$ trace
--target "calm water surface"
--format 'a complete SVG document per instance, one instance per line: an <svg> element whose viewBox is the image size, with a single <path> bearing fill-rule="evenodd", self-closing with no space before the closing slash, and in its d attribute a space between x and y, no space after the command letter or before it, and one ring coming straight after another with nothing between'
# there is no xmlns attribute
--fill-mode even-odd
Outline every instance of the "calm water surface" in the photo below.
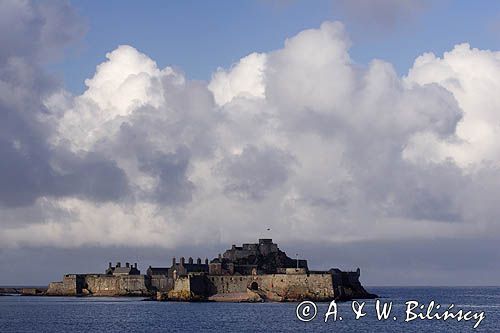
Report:
<svg viewBox="0 0 500 333"><path fill-rule="evenodd" d="M376 319L374 300L366 301L365 309L367 316L355 321L350 302L337 305L339 316L343 317L342 321L329 320L326 324L323 320L329 303L318 303L318 316L310 322L302 322L297 319L295 313L297 303L268 303L250 304L218 303L178 303L145 301L135 298L88 298L0 296L0 332L109 332L189 332L193 331L212 332L270 332L289 331L370 332L374 331L385 332L500 332L500 287L447 288L435 287L371 287L369 291L379 294L383 302L394 302L390 320L380 321ZM473 329L474 320L468 322L452 320L444 321L416 320L404 323L406 304L407 300L416 300L427 305L432 300L440 304L443 312L452 302L459 309L485 312L485 318L477 329Z"/></svg>

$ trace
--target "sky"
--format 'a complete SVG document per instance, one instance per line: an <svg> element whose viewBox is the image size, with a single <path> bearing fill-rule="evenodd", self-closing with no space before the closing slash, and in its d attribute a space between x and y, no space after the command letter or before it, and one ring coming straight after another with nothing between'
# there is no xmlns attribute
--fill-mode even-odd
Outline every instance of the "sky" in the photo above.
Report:
<svg viewBox="0 0 500 333"><path fill-rule="evenodd" d="M499 47L498 24L500 5L497 1L479 1L479 5L469 1L396 1L392 0L372 1L355 0L350 6L348 1L316 0L313 6L307 1L284 0L230 1L219 1L215 4L203 1L155 1L141 2L112 0L103 2L97 1L71 1L72 6L86 23L86 34L64 59L52 64L54 72L65 81L66 88L75 93L81 93L85 89L84 80L94 74L96 65L105 60L105 54L122 44L131 45L150 56L162 67L175 66L191 79L200 80L210 80L212 73L219 67L227 68L244 56L254 52L266 52L282 47L284 40L306 29L319 26L323 21L341 20L346 26L353 44L350 53L356 62L366 66L374 58L383 59L392 63L401 75L406 74L416 56L425 52L443 53L459 43L468 42L475 47L494 50Z"/></svg>
<svg viewBox="0 0 500 333"><path fill-rule="evenodd" d="M152 1L145 3L126 1L4 1L0 1L0 271L0 285L44 285L68 273L101 272L109 261L138 262L140 267L168 265L173 256L215 257L233 244L255 242L259 238L272 238L290 255L297 253L315 269L361 269L361 281L367 285L497 285L500 280L499 216L500 178L500 51L500 4L496 1L407 1L403 0L305 1Z"/></svg>

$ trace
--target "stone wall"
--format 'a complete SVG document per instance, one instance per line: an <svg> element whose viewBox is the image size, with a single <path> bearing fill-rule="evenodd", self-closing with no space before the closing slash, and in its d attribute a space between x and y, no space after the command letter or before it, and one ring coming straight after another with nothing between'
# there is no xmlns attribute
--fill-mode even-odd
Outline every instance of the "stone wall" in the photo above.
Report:
<svg viewBox="0 0 500 333"><path fill-rule="evenodd" d="M63 286L69 295L76 295L80 293L81 293L81 285L82 279L80 276L73 274L69 275L65 275L63 279Z"/></svg>
<svg viewBox="0 0 500 333"><path fill-rule="evenodd" d="M168 292L167 295L167 300L187 301L206 300L211 293L212 290L206 275L202 274L190 274L186 276L181 276L177 278L174 282L173 289ZM161 294L159 298L164 298Z"/></svg>
<svg viewBox="0 0 500 333"><path fill-rule="evenodd" d="M151 278L151 286L153 290L153 291L162 292L168 292L168 291L173 289L173 278L170 278L165 275L152 275Z"/></svg>
<svg viewBox="0 0 500 333"><path fill-rule="evenodd" d="M48 287L46 294L54 296L73 296L81 294L83 281L84 280L83 276L75 274L67 274L63 277L63 281L59 282L51 282Z"/></svg>
<svg viewBox="0 0 500 333"><path fill-rule="evenodd" d="M192 297L190 285L190 280L191 276L180 276L175 280L174 284L173 289L168 292L168 299L171 300L187 301L192 300Z"/></svg>
<svg viewBox="0 0 500 333"><path fill-rule="evenodd" d="M87 289L89 293L95 296L140 296L147 295L150 293L148 288L149 282L148 278L144 275L123 275L119 276L99 275L86 275L85 280L84 289Z"/></svg>
<svg viewBox="0 0 500 333"><path fill-rule="evenodd" d="M247 276L208 276L208 282L210 286L210 293L213 294L231 293L246 292L247 287L250 285L252 276L245 275Z"/></svg>
<svg viewBox="0 0 500 333"><path fill-rule="evenodd" d="M109 296L145 296L150 294L150 284L149 277L142 275L123 275L117 276L98 274L72 274L65 275L62 282L51 282L47 291L47 295L71 296L80 295Z"/></svg>
<svg viewBox="0 0 500 333"><path fill-rule="evenodd" d="M190 290L193 295L199 295L203 297L203 298L206 297L211 294L212 289L209 283L209 281L206 275L191 275L190 278Z"/></svg>
<svg viewBox="0 0 500 333"><path fill-rule="evenodd" d="M53 282L49 283L47 291L48 296L49 295L55 295L53 296L60 295L67 295L66 290L62 281L60 282Z"/></svg>
<svg viewBox="0 0 500 333"><path fill-rule="evenodd" d="M252 290L260 294L263 298L275 301L296 301L305 299L316 300L332 300L335 296L332 275L325 272L325 274L275 274L244 276L209 276L208 280L211 287L211 294L238 293L242 293L248 290Z"/></svg>
<svg viewBox="0 0 500 333"><path fill-rule="evenodd" d="M138 295L136 296L150 295L150 287L149 283L150 281L148 277L144 275L131 275L129 276L121 276L119 282L119 288L122 293L126 295L133 296Z"/></svg>
<svg viewBox="0 0 500 333"><path fill-rule="evenodd" d="M119 287L119 281L122 276L102 275L87 275L85 279L85 283L82 288L87 290L89 294L100 296L112 296L121 294Z"/></svg>

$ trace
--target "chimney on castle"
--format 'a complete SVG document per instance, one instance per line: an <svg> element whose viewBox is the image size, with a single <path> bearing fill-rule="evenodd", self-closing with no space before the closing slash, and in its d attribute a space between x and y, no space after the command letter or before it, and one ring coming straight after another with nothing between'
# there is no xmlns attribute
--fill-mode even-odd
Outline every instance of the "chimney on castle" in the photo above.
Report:
<svg viewBox="0 0 500 333"><path fill-rule="evenodd" d="M112 268L112 264L113 263L109 262L109 268Z"/></svg>
<svg viewBox="0 0 500 333"><path fill-rule="evenodd" d="M223 259L222 258L222 256L220 252L218 255L219 260Z"/></svg>
<svg viewBox="0 0 500 333"><path fill-rule="evenodd" d="M137 269L137 263L134 263L134 268Z"/></svg>
<svg viewBox="0 0 500 333"><path fill-rule="evenodd" d="M121 267L121 262L117 262L116 265L116 267Z"/></svg>
<svg viewBox="0 0 500 333"><path fill-rule="evenodd" d="M130 263L126 262L126 268L130 268Z"/></svg>
<svg viewBox="0 0 500 333"><path fill-rule="evenodd" d="M184 266L185 262L185 258L183 257L182 256L180 260L181 262L181 266Z"/></svg>
<svg viewBox="0 0 500 333"><path fill-rule="evenodd" d="M201 258L197 258L197 264L200 265L201 263Z"/></svg>
<svg viewBox="0 0 500 333"><path fill-rule="evenodd" d="M205 260L205 264L208 265L209 261L207 257Z"/></svg>
<svg viewBox="0 0 500 333"><path fill-rule="evenodd" d="M175 266L176 264L176 257L173 257L172 260L172 266Z"/></svg>
<svg viewBox="0 0 500 333"><path fill-rule="evenodd" d="M191 257L189 257L188 262L189 264L193 264L193 258Z"/></svg>

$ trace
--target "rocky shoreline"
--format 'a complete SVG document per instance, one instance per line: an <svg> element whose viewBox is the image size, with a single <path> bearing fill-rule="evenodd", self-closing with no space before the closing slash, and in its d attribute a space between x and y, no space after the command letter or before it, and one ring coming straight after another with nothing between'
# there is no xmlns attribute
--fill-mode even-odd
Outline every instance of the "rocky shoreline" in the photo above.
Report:
<svg viewBox="0 0 500 333"><path fill-rule="evenodd" d="M21 286L17 287L0 287L0 296L22 295L23 296L45 296L47 292L47 288L45 287L27 287Z"/></svg>
<svg viewBox="0 0 500 333"><path fill-rule="evenodd" d="M182 295L176 294L176 295L160 292L148 294L135 294L137 293L104 296L100 295L94 295L87 293L79 295L67 294L54 295L47 292L47 288L33 287L8 287L6 288L0 288L0 296L28 296L61 297L140 297L146 300L156 301L187 302L221 302L244 303L275 302L299 302L304 300L308 300L321 302L325 302L333 300L340 301L349 301L355 299L368 299L377 298L377 295L365 292L356 294L357 297L318 298L310 295L297 295L290 297L292 295L281 295L271 292L256 291L248 289L244 292L220 293L205 297L188 293Z"/></svg>

